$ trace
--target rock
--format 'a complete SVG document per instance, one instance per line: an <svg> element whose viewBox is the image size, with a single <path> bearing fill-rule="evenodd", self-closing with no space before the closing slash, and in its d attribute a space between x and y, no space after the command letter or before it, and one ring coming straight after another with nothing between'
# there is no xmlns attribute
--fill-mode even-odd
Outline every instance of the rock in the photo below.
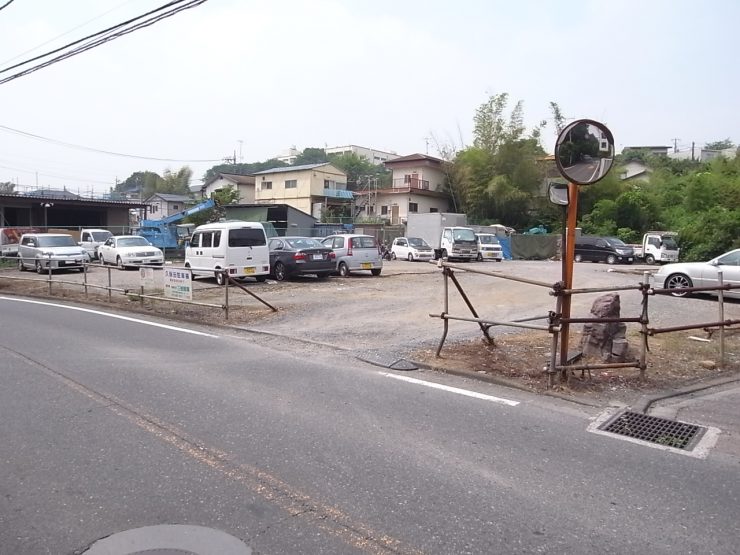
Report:
<svg viewBox="0 0 740 555"><path fill-rule="evenodd" d="M623 362L628 359L629 345L625 338L626 324L619 322L608 322L606 323L588 323L584 325L581 341L581 348L585 357L597 357L607 362ZM596 318L618 318L620 314L620 296L614 292L598 297L594 302L591 309L591 315Z"/></svg>
<svg viewBox="0 0 740 555"><path fill-rule="evenodd" d="M703 368L711 370L717 369L717 365L715 361L709 360L703 360L699 362L699 365Z"/></svg>

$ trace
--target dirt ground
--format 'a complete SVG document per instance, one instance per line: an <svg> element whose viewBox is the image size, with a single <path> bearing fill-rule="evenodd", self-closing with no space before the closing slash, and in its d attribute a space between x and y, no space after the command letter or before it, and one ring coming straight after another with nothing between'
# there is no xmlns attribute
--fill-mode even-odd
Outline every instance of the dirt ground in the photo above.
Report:
<svg viewBox="0 0 740 555"><path fill-rule="evenodd" d="M434 265L394 261L385 264L382 278L360 275L319 281L308 277L285 283L244 283L245 287L280 309L276 313L235 287L230 288L230 308L228 322L222 309L141 299L131 294L140 292L139 272L123 272L96 268L87 275L89 285L107 285L108 278L117 290L109 298L106 290L90 287L87 296L79 285L84 276L72 273L53 275L52 297L93 305L155 315L181 321L259 329L282 336L341 346L358 352L383 349L439 370L455 370L508 383L535 392L544 392L549 384L545 369L550 359L551 335L537 331L514 331L498 327L491 329L495 345L485 343L476 323L450 323L451 331L439 357L434 356L441 334L441 320L429 316L442 311L441 273ZM740 371L740 333L726 333L725 365L719 368L719 334L695 330L650 336L646 379L641 381L638 368L594 370L590 373L572 372L565 384L557 381L555 389L563 394L596 401L617 400L628 403L637 396L731 375ZM538 296L512 282L491 284L490 277L461 272L457 278L482 315L493 313L497 318L509 320L524 313L546 314L553 300L545 292ZM651 322L661 326L716 320L716 300L660 298L654 301ZM23 279L0 279L0 292L47 298L48 286L41 276L5 268L0 274ZM619 274L603 265L578 265L577 272L589 287L609 284L622 285L639 281L640 270ZM558 264L511 262L476 267L557 281ZM193 282L198 301L222 305L225 291L212 280L200 279ZM638 357L641 338L637 328L627 328L632 356ZM594 297L583 295L574 300L574 309L587 312ZM624 294L623 316L636 309L640 302ZM727 318L740 318L740 303L729 303ZM468 309L451 293L450 312ZM576 350L580 335L580 327L571 331L571 351ZM161 294L156 285L146 294Z"/></svg>

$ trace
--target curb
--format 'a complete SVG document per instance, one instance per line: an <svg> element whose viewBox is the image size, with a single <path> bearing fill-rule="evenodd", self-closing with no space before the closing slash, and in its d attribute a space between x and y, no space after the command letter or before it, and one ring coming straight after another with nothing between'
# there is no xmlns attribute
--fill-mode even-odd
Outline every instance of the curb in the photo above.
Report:
<svg viewBox="0 0 740 555"><path fill-rule="evenodd" d="M678 397L721 386L734 383L740 383L740 374L735 374L734 376L716 379L700 384L693 385L654 395L641 397L632 408L635 412L639 412L646 414L653 404L662 400Z"/></svg>

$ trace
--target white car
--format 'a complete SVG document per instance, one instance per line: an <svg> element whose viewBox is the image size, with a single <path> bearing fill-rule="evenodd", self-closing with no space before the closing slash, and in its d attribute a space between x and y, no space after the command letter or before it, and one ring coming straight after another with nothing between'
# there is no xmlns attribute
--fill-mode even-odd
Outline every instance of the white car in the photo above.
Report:
<svg viewBox="0 0 740 555"><path fill-rule="evenodd" d="M713 259L707 262L673 263L664 265L654 274L655 286L669 289L699 287L716 287L718 283L718 272L723 271L723 284L740 285L740 249L735 249ZM726 297L740 297L740 289L734 289L723 292ZM677 292L672 295L679 297L688 296L690 292ZM717 295L717 291L709 291L705 294Z"/></svg>
<svg viewBox="0 0 740 555"><path fill-rule="evenodd" d="M391 254L393 259L401 259L411 261L428 261L434 259L434 250L424 239L417 237L397 237L393 242L391 249Z"/></svg>
<svg viewBox="0 0 740 555"><path fill-rule="evenodd" d="M164 262L164 256L162 251L158 248L150 244L148 240L143 237L134 235L123 235L108 238L103 244L99 246L97 251L99 260L102 265L109 264L115 264L121 269L132 266L136 267L143 266L162 266Z"/></svg>

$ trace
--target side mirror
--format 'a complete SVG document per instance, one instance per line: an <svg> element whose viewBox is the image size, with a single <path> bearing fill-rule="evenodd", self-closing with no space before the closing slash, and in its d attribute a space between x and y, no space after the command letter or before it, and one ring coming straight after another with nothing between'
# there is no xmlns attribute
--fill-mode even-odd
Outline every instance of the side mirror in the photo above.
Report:
<svg viewBox="0 0 740 555"><path fill-rule="evenodd" d="M557 140L555 148L555 158L558 169L562 176L571 182L581 185L589 185L597 182L605 176L612 167L614 156L614 140L611 131L603 124L593 120L584 119L573 122L563 129Z"/></svg>

